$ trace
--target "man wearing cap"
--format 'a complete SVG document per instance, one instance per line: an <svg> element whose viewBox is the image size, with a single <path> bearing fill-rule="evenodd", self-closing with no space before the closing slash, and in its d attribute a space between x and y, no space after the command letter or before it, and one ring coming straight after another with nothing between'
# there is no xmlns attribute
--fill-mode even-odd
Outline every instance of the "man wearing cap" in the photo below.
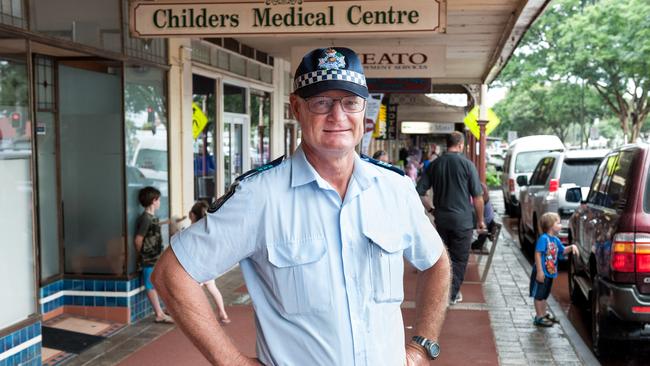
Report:
<svg viewBox="0 0 650 366"><path fill-rule="evenodd" d="M285 160L280 159L240 177L226 194L218 200L206 217L172 239L171 248L161 256L153 276L155 285L177 323L212 364L221 365L425 365L441 351L437 342L447 306L450 270L448 259L441 240L424 213L414 186L402 172L387 164L360 156L354 151L364 132L364 114L368 92L361 63L353 50L338 48L315 49L304 57L295 74L291 108L302 128L302 143L293 156ZM222 274L239 262L254 308L257 332L257 360L242 355L219 325L199 284ZM419 270L414 339L404 344L404 326L400 305L403 299L403 257Z"/></svg>

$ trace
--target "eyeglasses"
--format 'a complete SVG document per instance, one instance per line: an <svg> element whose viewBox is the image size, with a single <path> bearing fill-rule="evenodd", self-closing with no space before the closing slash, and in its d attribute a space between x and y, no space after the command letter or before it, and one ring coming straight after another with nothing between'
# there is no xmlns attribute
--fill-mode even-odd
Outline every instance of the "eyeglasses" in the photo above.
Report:
<svg viewBox="0 0 650 366"><path fill-rule="evenodd" d="M338 98L334 98L325 96L319 96L308 98L306 100L309 111L316 114L327 114L332 110L335 101L339 101L344 112L351 113L357 113L364 110L366 103L366 99L355 95Z"/></svg>

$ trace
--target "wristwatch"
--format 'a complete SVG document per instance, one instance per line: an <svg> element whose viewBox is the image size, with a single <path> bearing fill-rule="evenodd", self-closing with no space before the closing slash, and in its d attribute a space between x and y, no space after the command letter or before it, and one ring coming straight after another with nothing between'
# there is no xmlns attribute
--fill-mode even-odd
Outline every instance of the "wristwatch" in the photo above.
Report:
<svg viewBox="0 0 650 366"><path fill-rule="evenodd" d="M440 348L439 344L435 341L433 341L421 336L413 336L412 341L424 348L427 353L432 360L436 359L440 353Z"/></svg>

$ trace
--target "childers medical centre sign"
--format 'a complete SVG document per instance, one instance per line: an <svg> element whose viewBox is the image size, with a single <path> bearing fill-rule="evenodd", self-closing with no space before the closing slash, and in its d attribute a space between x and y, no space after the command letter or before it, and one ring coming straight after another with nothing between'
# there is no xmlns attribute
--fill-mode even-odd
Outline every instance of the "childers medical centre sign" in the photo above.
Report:
<svg viewBox="0 0 650 366"><path fill-rule="evenodd" d="M231 36L258 35L302 35L311 34L323 36L328 34L389 32L398 33L445 32L446 24L446 0L414 0L404 1L384 0L344 1L332 0L328 1L286 0L188 2L146 1L131 1L131 33L137 37L160 37L179 36L184 37L226 35Z"/></svg>

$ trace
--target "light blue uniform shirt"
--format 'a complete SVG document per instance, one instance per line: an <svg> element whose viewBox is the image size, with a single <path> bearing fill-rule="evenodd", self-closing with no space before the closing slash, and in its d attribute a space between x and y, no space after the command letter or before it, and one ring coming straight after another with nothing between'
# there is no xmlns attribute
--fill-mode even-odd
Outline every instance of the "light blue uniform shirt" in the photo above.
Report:
<svg viewBox="0 0 650 366"><path fill-rule="evenodd" d="M442 241L424 213L418 194L409 178L355 157L353 174L343 203L337 191L319 175L306 159L300 147L293 156L274 168L243 180L235 193L218 210L175 236L171 243L173 251L183 267L196 281L203 282L215 278L239 262L256 314L258 358L266 365L391 365L403 365L405 361L404 328L400 307L403 297L403 256L421 271L430 267L439 259L443 249Z"/></svg>

